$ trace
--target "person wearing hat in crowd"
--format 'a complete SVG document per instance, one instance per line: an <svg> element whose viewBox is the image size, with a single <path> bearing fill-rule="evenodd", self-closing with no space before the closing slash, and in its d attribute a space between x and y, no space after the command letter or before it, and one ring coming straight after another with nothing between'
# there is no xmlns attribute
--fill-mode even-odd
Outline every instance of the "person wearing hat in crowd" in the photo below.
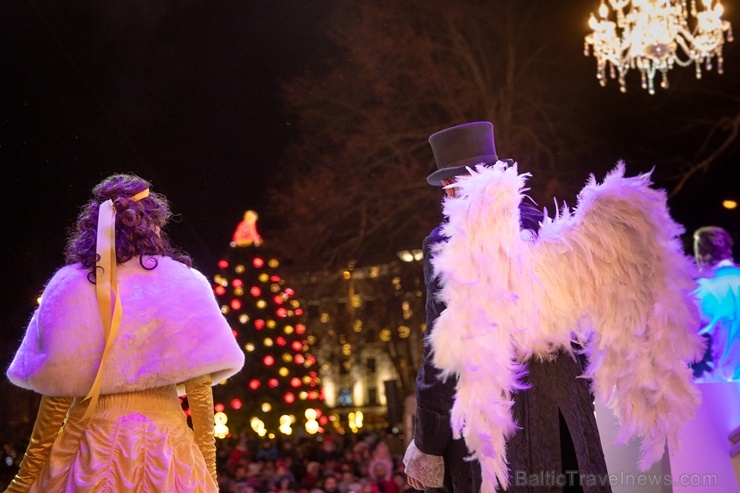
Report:
<svg viewBox="0 0 740 493"><path fill-rule="evenodd" d="M550 362L530 361L528 371L531 388L515 393L513 414L519 423L527 424L506 443L511 472L524 471L529 475L543 472L587 471L594 474L607 472L594 414L593 400L587 380L579 378L583 370L582 362L567 355L562 355ZM417 410L414 437L406 453L406 470L410 485L419 490L442 487L451 493L479 493L482 478L478 461L466 459L469 453L463 438L453 440L450 417L457 382L455 378L440 379L440 371L433 365L430 344L425 340L423 360L416 381ZM453 197L457 189L449 187L458 175L468 174L468 168L481 163L493 164L499 161L494 144L493 125L489 122L475 122L444 129L428 138L439 169L427 177L428 184L445 187L445 194ZM440 225L423 241L424 275L427 291L426 313L427 339L433 330L435 321L445 307L438 297L440 286L430 262L436 245L445 241ZM523 202L520 206L520 227L536 234L542 214L530 204ZM418 470L430 473L423 479L418 476ZM611 491L607 484L604 488L587 491ZM529 491L515 487L510 491Z"/></svg>
<svg viewBox="0 0 740 493"><path fill-rule="evenodd" d="M92 189L92 197L82 209L66 246L66 265L57 271L48 283L7 374L13 384L43 394L30 441L19 471L5 492L87 492L112 491L217 492L212 386L241 370L245 358L216 302L209 280L192 267L192 259L172 246L164 230L171 215L167 198L150 190L150 182L130 173L109 176ZM189 428L178 397L187 394L193 429Z"/></svg>
<svg viewBox="0 0 740 493"><path fill-rule="evenodd" d="M703 373L696 380L700 382L740 381L740 268L733 262L732 251L733 239L725 229L715 226L705 226L694 231L694 250L696 261L702 275L698 280L697 298L702 316L702 327L699 333L706 336L709 342L707 354L708 365Z"/></svg>

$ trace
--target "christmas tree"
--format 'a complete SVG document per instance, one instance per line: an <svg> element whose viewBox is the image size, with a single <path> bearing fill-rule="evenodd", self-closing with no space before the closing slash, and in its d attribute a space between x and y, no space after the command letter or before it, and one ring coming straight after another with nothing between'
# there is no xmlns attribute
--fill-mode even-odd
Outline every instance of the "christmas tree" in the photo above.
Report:
<svg viewBox="0 0 740 493"><path fill-rule="evenodd" d="M309 433L321 432L328 419L324 413L323 397L316 359L309 350L316 340L308 334L306 325L301 323L303 311L295 297L295 293L281 276L279 262L264 245L257 231L257 213L248 210L236 229L228 252L218 264L219 270L214 277L214 289L222 311L229 322L240 345L246 353L246 362L242 371L227 382L214 388L215 410L227 413L231 427L249 427L261 436L280 433L293 434L303 430Z"/></svg>

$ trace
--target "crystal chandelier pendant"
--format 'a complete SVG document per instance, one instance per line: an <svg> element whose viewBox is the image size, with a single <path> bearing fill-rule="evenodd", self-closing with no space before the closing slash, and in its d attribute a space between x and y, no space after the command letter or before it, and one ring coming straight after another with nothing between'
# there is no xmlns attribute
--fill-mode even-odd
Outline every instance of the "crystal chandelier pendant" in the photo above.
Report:
<svg viewBox="0 0 740 493"><path fill-rule="evenodd" d="M684 67L694 63L697 80L701 78L703 65L705 70L711 71L716 56L718 73L722 74L722 51L724 43L733 41L731 22L722 19L723 8L717 0L701 0L702 10L698 11L696 0L691 0L689 9L686 0L602 0L597 16L590 14L589 25L592 32L585 36L584 53L587 57L592 53L597 63L597 78L602 86L606 85L608 72L610 79L618 78L621 93L626 91L625 77L629 70L636 69L640 72L642 85L650 94L654 94L654 80L657 73L661 74L661 88L668 88L668 72L676 65Z"/></svg>

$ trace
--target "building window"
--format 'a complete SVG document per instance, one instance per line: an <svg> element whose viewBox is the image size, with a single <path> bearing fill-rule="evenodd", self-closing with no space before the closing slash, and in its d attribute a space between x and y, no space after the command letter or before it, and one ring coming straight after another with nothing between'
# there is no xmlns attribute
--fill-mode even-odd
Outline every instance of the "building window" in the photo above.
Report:
<svg viewBox="0 0 740 493"><path fill-rule="evenodd" d="M338 402L339 406L345 407L352 406L353 402L351 392L349 388L342 388L339 393Z"/></svg>
<svg viewBox="0 0 740 493"><path fill-rule="evenodd" d="M368 405L378 405L378 393L377 388L368 388Z"/></svg>
<svg viewBox="0 0 740 493"><path fill-rule="evenodd" d="M366 363L367 371L370 373L375 373L376 371L376 359L372 357L368 357Z"/></svg>

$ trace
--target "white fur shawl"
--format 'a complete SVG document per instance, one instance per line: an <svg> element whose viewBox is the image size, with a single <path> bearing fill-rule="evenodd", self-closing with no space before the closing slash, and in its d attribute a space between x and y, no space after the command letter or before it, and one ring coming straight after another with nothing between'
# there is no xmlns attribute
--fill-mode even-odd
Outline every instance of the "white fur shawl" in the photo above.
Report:
<svg viewBox="0 0 740 493"><path fill-rule="evenodd" d="M678 430L692 415L700 399L687 364L702 353L701 339L696 334L700 319L691 293L695 287L692 261L684 255L678 237L684 231L668 214L664 192L651 188L648 174L626 179L622 163L598 185L593 177L581 193L575 211L563 210L555 220L546 218L537 238L519 232L519 208L526 176L500 163L491 168L479 165L455 184L459 189L458 197L444 199L444 214L449 218L442 232L450 241L440 243L431 260L442 286L440 298L446 305L431 334L434 363L445 376L458 375L456 396L450 416L454 436L463 436L472 456L481 462L483 476L482 493L492 493L499 482L505 489L509 482L505 441L518 428L510 413L513 392L521 388L527 358L548 358L561 349L570 351L573 338L582 344L591 361L585 376L592 378L595 395L616 413L621 427L617 441L623 443L633 436L642 437L640 467L646 469L663 455L666 439L675 448Z"/></svg>
<svg viewBox="0 0 740 493"><path fill-rule="evenodd" d="M136 258L118 266L118 285L123 311L120 331L111 349L102 378L101 394L127 392L181 383L190 378L210 374L215 385L239 371L244 363L244 355L219 308L209 282L201 273L167 257L157 257L159 265L151 271L143 269ZM41 304L33 315L21 345L6 374L14 384L49 396L85 396L90 389L98 369L104 345L103 329L96 299L95 286L87 280L88 271L78 264L62 267L50 280L43 294ZM177 391L185 393L181 385Z"/></svg>

